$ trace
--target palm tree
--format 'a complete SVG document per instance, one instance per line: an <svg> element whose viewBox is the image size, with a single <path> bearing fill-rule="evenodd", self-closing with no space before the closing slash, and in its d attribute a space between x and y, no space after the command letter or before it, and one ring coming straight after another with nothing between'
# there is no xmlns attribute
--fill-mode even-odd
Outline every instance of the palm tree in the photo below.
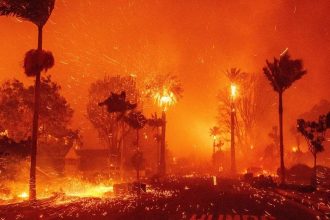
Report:
<svg viewBox="0 0 330 220"><path fill-rule="evenodd" d="M146 117L140 112L138 111L132 111L126 116L124 116L124 121L132 128L136 130L136 152L132 159L132 161L137 173L137 181L141 180L140 179L140 177L139 173L143 160L143 155L141 151L140 152L139 141L139 130L143 128L146 125L147 121Z"/></svg>
<svg viewBox="0 0 330 220"><path fill-rule="evenodd" d="M215 154L216 140L217 137L220 133L220 128L216 126L215 126L211 128L210 129L210 135L213 139L213 158Z"/></svg>
<svg viewBox="0 0 330 220"><path fill-rule="evenodd" d="M36 76L35 85L34 110L33 120L32 137L31 160L30 174L29 195L29 200L36 200L36 159L37 149L38 127L38 123L40 99L40 74L42 70L46 70L54 65L54 61L53 57L50 52L44 52L42 49L42 33L44 25L46 24L51 14L54 7L55 0L0 0L0 15L10 16L10 15L18 17L31 22L37 26L38 30L38 46L37 50L32 50L27 53L25 59L24 68L25 66L25 71L28 76ZM35 68L28 68L33 67Z"/></svg>
<svg viewBox="0 0 330 220"><path fill-rule="evenodd" d="M227 78L228 78L231 83L238 83L244 79L246 75L246 73L241 71L240 69L233 67L235 68L231 68L227 70L225 74Z"/></svg>
<svg viewBox="0 0 330 220"><path fill-rule="evenodd" d="M230 102L230 117L231 143L231 170L232 174L236 174L236 165L235 138L235 128L237 129L238 128L237 123L234 122L237 120L236 113L235 99L237 95L237 85L235 84L239 83L245 78L246 74L239 69L237 68L232 68L228 70L227 69L226 75L230 82L231 93Z"/></svg>
<svg viewBox="0 0 330 220"><path fill-rule="evenodd" d="M153 98L155 102L158 106L162 108L162 121L163 121L161 129L161 136L162 134L160 149L160 159L159 174L163 177L166 173L166 154L165 156L166 148L166 112L170 106L174 105L182 96L183 90L181 83L175 75L169 74L161 74L150 78L146 80L145 85L145 89L144 93L147 98Z"/></svg>
<svg viewBox="0 0 330 220"><path fill-rule="evenodd" d="M281 55L279 59L274 58L273 63L266 60L267 66L263 67L263 71L267 78L270 82L274 90L278 93L279 97L279 117L280 139L280 159L281 181L283 183L285 183L285 176L284 155L283 132L283 95L284 91L292 85L295 81L300 79L305 73L306 75L306 70L304 70L302 60L296 59L291 59L290 55L286 52Z"/></svg>

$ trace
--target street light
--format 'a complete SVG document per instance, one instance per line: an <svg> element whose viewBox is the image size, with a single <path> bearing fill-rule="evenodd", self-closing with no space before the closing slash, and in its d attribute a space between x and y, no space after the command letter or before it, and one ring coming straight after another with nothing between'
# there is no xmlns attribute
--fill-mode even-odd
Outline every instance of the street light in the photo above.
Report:
<svg viewBox="0 0 330 220"><path fill-rule="evenodd" d="M231 91L231 171L234 175L236 172L236 167L235 150L235 116L236 112L235 105L235 99L237 96L237 86L233 83L232 82L230 87Z"/></svg>
<svg viewBox="0 0 330 220"><path fill-rule="evenodd" d="M153 97L158 106L162 108L162 131L160 151L160 161L159 174L163 177L166 173L166 163L165 152L166 146L165 142L166 122L166 112L170 106L174 105L176 102L176 98L173 92L169 91L167 88L163 88L161 92L159 92L155 93L154 97Z"/></svg>

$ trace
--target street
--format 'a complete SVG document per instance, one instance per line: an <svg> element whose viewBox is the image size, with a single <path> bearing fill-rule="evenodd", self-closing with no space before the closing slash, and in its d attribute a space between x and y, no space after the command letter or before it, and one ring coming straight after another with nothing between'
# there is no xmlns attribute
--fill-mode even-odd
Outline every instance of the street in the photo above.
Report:
<svg viewBox="0 0 330 220"><path fill-rule="evenodd" d="M107 198L69 198L63 195L57 195L52 198L43 200L36 205L30 206L28 202L4 206L0 206L0 215L1 219L99 219L208 219L265 219L317 219L319 212L308 208L271 191L267 190L254 189L236 180L218 179L218 185L213 186L210 177L192 177L179 179L172 177L158 185L149 185L147 192L139 195L121 195L117 196L113 195ZM319 219L326 218L321 216Z"/></svg>

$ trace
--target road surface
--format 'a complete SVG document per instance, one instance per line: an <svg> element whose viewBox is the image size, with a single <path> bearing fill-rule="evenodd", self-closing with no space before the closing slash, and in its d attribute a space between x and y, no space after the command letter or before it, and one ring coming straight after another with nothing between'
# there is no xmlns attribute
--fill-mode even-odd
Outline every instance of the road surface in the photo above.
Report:
<svg viewBox="0 0 330 220"><path fill-rule="evenodd" d="M0 219L155 219L159 220L164 219L201 219L210 220L215 219L219 220L238 219L246 220L253 219L293 219L298 220L325 219L319 212L308 208L296 202L278 194L274 193L270 190L264 190L252 188L236 180L220 179L215 187L211 178L203 177L191 177L189 178L170 178L161 184L152 184L146 193L139 195L127 195L113 196L102 198L77 198L60 195L47 199L39 201L37 205L32 206L27 202L3 206L0 206Z"/></svg>

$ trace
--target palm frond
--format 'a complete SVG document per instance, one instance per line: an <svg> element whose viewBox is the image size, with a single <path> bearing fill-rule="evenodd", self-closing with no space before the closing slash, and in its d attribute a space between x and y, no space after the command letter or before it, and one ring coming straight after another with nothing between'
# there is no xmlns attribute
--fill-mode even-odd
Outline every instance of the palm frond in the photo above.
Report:
<svg viewBox="0 0 330 220"><path fill-rule="evenodd" d="M7 16L13 16L27 20L33 23L38 26L44 26L48 20L53 10L55 2L55 0L0 0L0 15Z"/></svg>
<svg viewBox="0 0 330 220"><path fill-rule="evenodd" d="M295 81L300 79L301 77L307 73L307 72L308 71L304 70L302 60L296 59L291 59L290 55L286 52L278 59L274 58L273 62L266 61L266 65L263 69L263 71L268 80L269 80L275 91L279 92L283 92L284 91L292 85Z"/></svg>

